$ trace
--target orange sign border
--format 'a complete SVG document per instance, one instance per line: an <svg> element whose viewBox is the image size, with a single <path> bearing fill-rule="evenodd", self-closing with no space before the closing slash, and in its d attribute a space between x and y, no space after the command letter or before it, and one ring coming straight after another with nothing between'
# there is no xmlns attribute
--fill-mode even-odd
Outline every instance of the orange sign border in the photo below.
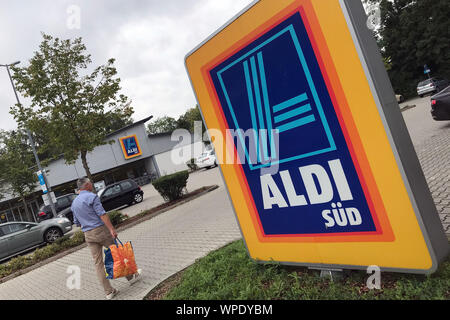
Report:
<svg viewBox="0 0 450 320"><path fill-rule="evenodd" d="M375 182L357 131L344 94L328 49L312 6L306 1L299 0L289 6L238 42L221 55L207 63L202 68L203 79L207 79L207 85L210 96L214 102L213 107L217 116L220 120L221 126L220 130L225 134L225 130L228 126L210 76L209 71L271 29L295 13L299 12L306 27L323 75L340 123L356 169L366 196L377 231L369 232L292 235L265 235L248 185L240 164L234 164L234 169L238 175L242 190L244 190L248 206L252 211L252 220L260 242L334 242L353 241L357 242L366 241L393 241L395 238Z"/></svg>
<svg viewBox="0 0 450 320"><path fill-rule="evenodd" d="M123 137L119 138L120 143L123 153L124 156L126 160L134 158L142 155L142 151L139 144L136 134L132 134L134 135L130 135ZM131 156L128 156L124 145L123 140L133 137L135 138L136 145L139 151L138 153Z"/></svg>

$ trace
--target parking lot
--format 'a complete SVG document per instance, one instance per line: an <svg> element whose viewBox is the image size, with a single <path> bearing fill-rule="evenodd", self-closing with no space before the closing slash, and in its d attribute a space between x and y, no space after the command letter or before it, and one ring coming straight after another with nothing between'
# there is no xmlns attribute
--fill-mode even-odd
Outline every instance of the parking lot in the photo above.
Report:
<svg viewBox="0 0 450 320"><path fill-rule="evenodd" d="M144 200L140 203L129 206L125 206L117 209L126 214L130 217L137 215L141 212L157 206L165 202L164 200L156 190L152 184L148 184L141 187L144 192ZM210 169L202 169L192 173L189 176L188 183L186 188L187 192L191 192L195 190L204 186L213 185L223 185L223 181L220 174L218 167Z"/></svg>
<svg viewBox="0 0 450 320"><path fill-rule="evenodd" d="M430 111L431 107L430 97L429 95L422 98L417 97L404 102L400 104L400 107L415 106L402 112L403 117L408 128L409 133L416 149L421 147L428 139L435 137L448 134L448 130L450 129L450 121L436 121L432 119Z"/></svg>
<svg viewBox="0 0 450 320"><path fill-rule="evenodd" d="M415 106L402 112L403 116L426 179L446 234L450 238L450 136L450 121L436 121L432 119L430 112L431 107L430 100L430 95L423 98L415 98L404 102L399 106L402 108L408 105Z"/></svg>

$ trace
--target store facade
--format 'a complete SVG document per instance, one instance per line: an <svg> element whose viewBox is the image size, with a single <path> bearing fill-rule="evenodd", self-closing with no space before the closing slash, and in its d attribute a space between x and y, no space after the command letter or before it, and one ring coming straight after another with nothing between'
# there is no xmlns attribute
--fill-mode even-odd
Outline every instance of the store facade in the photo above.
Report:
<svg viewBox="0 0 450 320"><path fill-rule="evenodd" d="M144 185L161 176L188 169L186 163L189 159L198 157L203 151L205 147L201 138L190 134L184 135L182 139L177 136L173 136L171 132L151 135L147 133L145 124L153 117L150 116L114 132L108 135L105 140L106 144L97 147L91 152L87 154L87 162L95 183L102 185L108 185L126 179L133 179L140 185ZM73 164L67 164L62 157L50 163L45 169L48 181L56 197L76 191L76 180L86 175L80 156ZM21 221L35 221L43 202L40 188L37 184L36 191L27 198L28 215L23 202L6 193L0 201L0 222Z"/></svg>

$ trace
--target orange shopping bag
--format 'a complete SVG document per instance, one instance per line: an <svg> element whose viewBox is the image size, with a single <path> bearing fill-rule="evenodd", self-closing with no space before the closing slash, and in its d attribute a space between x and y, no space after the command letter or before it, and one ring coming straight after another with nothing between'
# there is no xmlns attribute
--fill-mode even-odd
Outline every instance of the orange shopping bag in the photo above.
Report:
<svg viewBox="0 0 450 320"><path fill-rule="evenodd" d="M118 238L114 239L115 244L104 250L105 254L105 268L107 279L115 279L123 277L137 273L137 267L133 250L131 242L126 242L124 245ZM117 242L117 239L120 243L120 246Z"/></svg>

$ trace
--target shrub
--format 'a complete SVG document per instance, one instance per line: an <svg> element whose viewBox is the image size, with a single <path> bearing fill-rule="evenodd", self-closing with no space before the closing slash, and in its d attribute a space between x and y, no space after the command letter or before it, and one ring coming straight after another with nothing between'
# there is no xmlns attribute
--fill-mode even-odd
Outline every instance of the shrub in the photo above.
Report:
<svg viewBox="0 0 450 320"><path fill-rule="evenodd" d="M35 251L32 257L34 262L36 263L44 260L51 257L56 254L59 250L61 246L54 244L49 244L42 248L35 250Z"/></svg>
<svg viewBox="0 0 450 320"><path fill-rule="evenodd" d="M70 240L74 243L72 244L78 245L84 243L85 241L84 233L81 231L76 231Z"/></svg>
<svg viewBox="0 0 450 320"><path fill-rule="evenodd" d="M126 219L126 216L124 215L119 211L115 210L108 213L109 218L113 226L115 227L119 224L124 220Z"/></svg>
<svg viewBox="0 0 450 320"><path fill-rule="evenodd" d="M194 158L191 158L186 164L189 168L191 171L195 171L198 170L198 166L196 165L195 160Z"/></svg>
<svg viewBox="0 0 450 320"><path fill-rule="evenodd" d="M62 245L62 244L70 239L70 236L68 235L64 235L64 236L58 239L54 242L55 244Z"/></svg>
<svg viewBox="0 0 450 320"><path fill-rule="evenodd" d="M187 170L179 172L173 174L164 176L154 181L153 185L155 188L166 201L172 201L178 199L182 197L184 188L186 187L187 181L189 174Z"/></svg>
<svg viewBox="0 0 450 320"><path fill-rule="evenodd" d="M32 263L32 258L23 256L17 256L19 257L12 258L9 262L7 266L9 270L10 273L14 272L27 267L31 265Z"/></svg>
<svg viewBox="0 0 450 320"><path fill-rule="evenodd" d="M7 264L1 264L0 267L0 278L2 278L10 274L10 272Z"/></svg>

